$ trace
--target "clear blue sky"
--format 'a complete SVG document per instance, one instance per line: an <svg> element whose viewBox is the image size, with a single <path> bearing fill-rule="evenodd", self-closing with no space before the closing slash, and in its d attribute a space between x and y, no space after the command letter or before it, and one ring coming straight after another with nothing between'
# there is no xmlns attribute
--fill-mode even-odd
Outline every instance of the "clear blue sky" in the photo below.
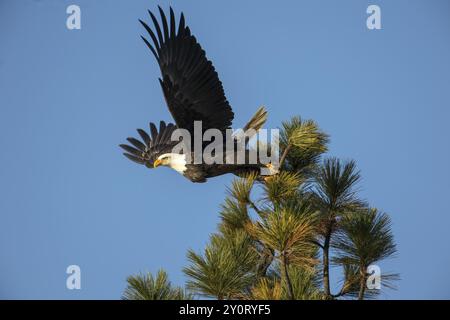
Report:
<svg viewBox="0 0 450 320"><path fill-rule="evenodd" d="M167 168L152 170L133 164L122 156L118 145L138 127L145 127L149 121L170 120L157 79L159 72L156 62L138 36L144 32L137 18L149 20L145 9L172 4L177 13L183 11L191 28L216 66L236 115L234 125L239 128L262 103L269 109L268 127L274 127L294 115L315 119L331 136L330 155L356 160L363 175L362 196L392 216L399 253L396 259L380 264L382 270L400 272L399 291L389 291L383 298L450 298L449 200L450 188L450 1L316 1L248 1L172 1L0 0L0 244L0 298L54 298L63 299L120 298L128 275L146 270L154 272L161 267L166 269L174 283L182 284L187 248L202 249L218 223L218 209L232 176L219 177L204 184L193 184ZM370 31L366 28L366 9L369 4L379 4L382 11L382 30ZM65 288L66 266L78 264L82 271L82 289L70 291ZM82 12L82 30L69 31L66 27L66 6L78 3Z"/></svg>

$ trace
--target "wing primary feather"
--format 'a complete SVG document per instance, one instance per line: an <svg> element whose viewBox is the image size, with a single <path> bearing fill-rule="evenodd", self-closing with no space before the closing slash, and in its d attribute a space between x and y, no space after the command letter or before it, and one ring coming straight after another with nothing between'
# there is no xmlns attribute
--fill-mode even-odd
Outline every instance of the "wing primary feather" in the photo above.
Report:
<svg viewBox="0 0 450 320"><path fill-rule="evenodd" d="M157 131L157 133L154 143L156 145L160 144L161 140L162 132L163 134L163 129L164 129L162 124L165 122L161 121L160 120L159 131Z"/></svg>
<svg viewBox="0 0 450 320"><path fill-rule="evenodd" d="M169 123L166 127L163 135L161 139L161 141L166 142L171 142L171 136L174 129L174 125Z"/></svg>
<svg viewBox="0 0 450 320"><path fill-rule="evenodd" d="M147 146L140 141L134 138L130 137L126 139L135 147L141 151L145 151Z"/></svg>
<svg viewBox="0 0 450 320"><path fill-rule="evenodd" d="M177 47L179 47L175 44L176 38L176 32L175 15L173 10L171 6L170 9L170 40L169 38L170 47L169 58L171 62L175 62L180 59L177 59Z"/></svg>
<svg viewBox="0 0 450 320"><path fill-rule="evenodd" d="M164 39L167 40L169 39L169 33L167 20L165 15L164 12L160 6L158 6L159 11L161 16L161 19L163 26L164 35Z"/></svg>
<svg viewBox="0 0 450 320"><path fill-rule="evenodd" d="M153 146L154 145L157 137L158 133L157 129L154 123L150 123L149 125L152 139Z"/></svg>
<svg viewBox="0 0 450 320"><path fill-rule="evenodd" d="M160 50L160 45L161 45L158 41L154 33L148 25L140 19L139 20L139 21L143 26L149 34L151 36L152 40L153 41L155 46L158 51Z"/></svg>
<svg viewBox="0 0 450 320"><path fill-rule="evenodd" d="M178 36L183 36L184 34L185 24L185 20L184 15L182 12L181 14L178 30Z"/></svg>
<svg viewBox="0 0 450 320"><path fill-rule="evenodd" d="M171 6L170 9L170 37L175 40L176 34L175 15L173 10Z"/></svg>
<svg viewBox="0 0 450 320"><path fill-rule="evenodd" d="M153 13L149 10L148 11L148 12L152 20L154 25L157 32L158 37L160 45L160 47L162 47L164 43L164 39L163 39L161 30L157 20Z"/></svg>
<svg viewBox="0 0 450 320"><path fill-rule="evenodd" d="M153 48L149 42L145 37L141 36L141 38L152 52L155 57L157 61L159 61L159 57L156 52L154 48Z"/></svg>
<svg viewBox="0 0 450 320"><path fill-rule="evenodd" d="M189 48L188 44L189 40L184 35L184 31L185 23L183 14L181 14L181 17L179 23L178 33L176 37L176 38L179 44L180 42L180 47L177 52L177 59L176 63L179 70L184 70L184 66L186 65L186 62L189 57L189 51L188 53Z"/></svg>
<svg viewBox="0 0 450 320"><path fill-rule="evenodd" d="M129 153L132 154L136 156L141 156L142 154L142 152L137 149L134 148L130 146L125 144L122 144L118 146L120 146L120 147Z"/></svg>
<svg viewBox="0 0 450 320"><path fill-rule="evenodd" d="M159 132L161 133L165 131L166 127L166 123L164 121L160 121L160 130Z"/></svg>
<svg viewBox="0 0 450 320"><path fill-rule="evenodd" d="M147 132L142 129L137 129L137 131L140 136L147 146L150 146L151 141L150 137L147 133Z"/></svg>
<svg viewBox="0 0 450 320"><path fill-rule="evenodd" d="M167 50L167 60L165 61L163 61L169 65L172 60L172 45L170 45L170 41L168 24L166 16L164 12L160 6L158 6L158 7L160 14L163 27L163 32L165 43Z"/></svg>
<svg viewBox="0 0 450 320"><path fill-rule="evenodd" d="M137 163L140 164L145 164L145 160L141 158L135 156L127 153L123 153L124 157L125 156L132 161Z"/></svg>

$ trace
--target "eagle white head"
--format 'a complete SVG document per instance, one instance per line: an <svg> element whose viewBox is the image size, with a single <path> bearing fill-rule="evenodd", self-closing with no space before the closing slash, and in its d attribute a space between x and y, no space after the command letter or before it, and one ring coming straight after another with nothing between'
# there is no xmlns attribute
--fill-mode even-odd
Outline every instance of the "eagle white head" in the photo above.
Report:
<svg viewBox="0 0 450 320"><path fill-rule="evenodd" d="M171 168L182 174L183 174L186 169L187 169L186 164L186 155L184 154L170 153L166 153L161 155L155 160L154 164L154 168L158 167L159 166L166 166Z"/></svg>

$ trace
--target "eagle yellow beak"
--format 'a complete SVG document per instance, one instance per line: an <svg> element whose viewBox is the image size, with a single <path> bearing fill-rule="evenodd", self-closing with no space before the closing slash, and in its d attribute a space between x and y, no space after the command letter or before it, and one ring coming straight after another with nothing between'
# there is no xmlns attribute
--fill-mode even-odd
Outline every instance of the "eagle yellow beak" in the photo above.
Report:
<svg viewBox="0 0 450 320"><path fill-rule="evenodd" d="M154 161L153 167L155 168L161 165L161 160L157 159Z"/></svg>

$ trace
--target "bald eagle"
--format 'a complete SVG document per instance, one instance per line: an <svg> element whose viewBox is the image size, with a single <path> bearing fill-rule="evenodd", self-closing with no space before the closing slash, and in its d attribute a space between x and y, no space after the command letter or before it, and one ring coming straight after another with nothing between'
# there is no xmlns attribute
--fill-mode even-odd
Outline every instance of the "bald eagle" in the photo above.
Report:
<svg viewBox="0 0 450 320"><path fill-rule="evenodd" d="M177 145L179 141L172 141L171 137L176 129L183 129L194 135L194 121L201 121L202 127L202 133L209 129L217 129L226 137L226 131L231 126L234 114L225 96L222 84L212 63L207 58L204 51L185 23L185 19L182 12L177 29L174 11L170 7L170 20L167 19L162 9L158 6L161 18L162 28L152 11L148 11L154 26L154 31L144 21L138 20L148 33L153 43L142 36L141 37L158 62L162 76L159 80L166 103L175 123L167 123L160 121L159 130L153 122L149 124L149 133L141 129L136 130L143 141L133 138L126 138L130 145L124 144L119 145L126 151L124 155L129 159L150 168L165 166L172 168L193 182L204 182L209 178L229 173L240 175L251 172L258 172L264 166L272 170L272 165L263 164L257 159L256 163L249 163L247 154L245 162L240 164L227 162L206 164L193 162L194 154L188 154L181 152L173 152L173 148ZM258 131L266 121L267 113L262 106L244 127L243 132ZM237 149L239 138L233 136L233 143ZM203 142L201 151L207 146ZM248 146L244 142L244 147L248 152Z"/></svg>

